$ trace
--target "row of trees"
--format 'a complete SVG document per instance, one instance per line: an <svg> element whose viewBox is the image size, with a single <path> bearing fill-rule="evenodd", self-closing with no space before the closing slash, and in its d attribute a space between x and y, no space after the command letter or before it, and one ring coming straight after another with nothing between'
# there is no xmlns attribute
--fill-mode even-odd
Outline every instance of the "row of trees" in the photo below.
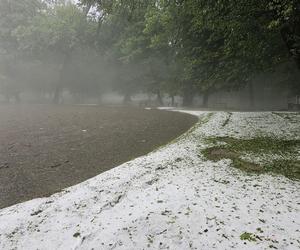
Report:
<svg viewBox="0 0 300 250"><path fill-rule="evenodd" d="M18 93L27 88L40 93L52 93L53 102L59 103L62 90L67 89L76 97L80 98L84 95L100 97L108 89L124 94L124 101L130 101L131 96L137 92L152 93L156 95L158 102L162 103L162 94L168 94L174 101L174 96L183 95L184 105L191 105L194 94L199 93L203 95L203 106L207 105L209 94L221 89L237 89L249 84L254 76L262 72L280 72L285 76L282 82L293 92L300 92L299 72L300 68L300 5L298 0L214 0L210 1L198 0L127 0L82 0L78 3L60 0L28 0L20 1L0 0L0 74L3 92L9 97L13 95L18 99Z"/></svg>

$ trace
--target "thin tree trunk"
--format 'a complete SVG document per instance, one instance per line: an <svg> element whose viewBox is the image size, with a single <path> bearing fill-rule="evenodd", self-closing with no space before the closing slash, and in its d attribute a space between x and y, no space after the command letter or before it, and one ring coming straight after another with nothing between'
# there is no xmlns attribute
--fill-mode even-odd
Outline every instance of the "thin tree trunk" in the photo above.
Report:
<svg viewBox="0 0 300 250"><path fill-rule="evenodd" d="M185 107L189 107L193 105L193 99L194 95L191 89L187 89L184 91L183 98L183 106Z"/></svg>
<svg viewBox="0 0 300 250"><path fill-rule="evenodd" d="M163 104L163 102L160 90L158 90L157 93L157 101L160 106L164 105Z"/></svg>
<svg viewBox="0 0 300 250"><path fill-rule="evenodd" d="M87 16L91 9L92 5L92 3L88 3L85 9L85 16Z"/></svg>
<svg viewBox="0 0 300 250"><path fill-rule="evenodd" d="M173 94L171 97L171 106L174 107L175 105L175 98Z"/></svg>
<svg viewBox="0 0 300 250"><path fill-rule="evenodd" d="M203 94L203 99L202 106L203 108L207 108L208 107L208 103L210 94L210 91L205 91Z"/></svg>
<svg viewBox="0 0 300 250"><path fill-rule="evenodd" d="M250 108L252 111L255 107L254 92L253 82L251 80L249 83L249 100Z"/></svg>
<svg viewBox="0 0 300 250"><path fill-rule="evenodd" d="M59 104L60 100L61 86L61 85L59 82L56 86L53 99L53 103L55 104Z"/></svg>
<svg viewBox="0 0 300 250"><path fill-rule="evenodd" d="M59 79L55 88L54 96L53 99L53 103L55 104L59 104L62 90L63 90L63 86L65 78L65 72L68 64L70 60L70 54L66 53L68 54L65 54L63 63L61 68L60 71L59 75Z"/></svg>
<svg viewBox="0 0 300 250"><path fill-rule="evenodd" d="M98 105L102 105L103 103L103 97L101 93L98 95Z"/></svg>
<svg viewBox="0 0 300 250"><path fill-rule="evenodd" d="M101 29L103 20L103 16L100 16L98 20L98 23L96 33L96 39L98 39Z"/></svg>
<svg viewBox="0 0 300 250"><path fill-rule="evenodd" d="M124 104L128 104L132 102L131 95L128 93L127 92L124 96L123 102Z"/></svg>

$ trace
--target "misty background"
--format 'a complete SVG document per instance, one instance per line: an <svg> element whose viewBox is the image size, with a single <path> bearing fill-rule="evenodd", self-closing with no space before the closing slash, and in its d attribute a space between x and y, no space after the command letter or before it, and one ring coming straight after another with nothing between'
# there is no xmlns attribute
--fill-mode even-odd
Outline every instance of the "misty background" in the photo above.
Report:
<svg viewBox="0 0 300 250"><path fill-rule="evenodd" d="M147 1L95 0L68 1L62 0L0 0L0 103L7 103L103 104L107 103L146 106L183 106L206 107L222 109L299 109L300 83L300 5L298 1L269 1L263 0L245 1L207 1L151 0Z"/></svg>

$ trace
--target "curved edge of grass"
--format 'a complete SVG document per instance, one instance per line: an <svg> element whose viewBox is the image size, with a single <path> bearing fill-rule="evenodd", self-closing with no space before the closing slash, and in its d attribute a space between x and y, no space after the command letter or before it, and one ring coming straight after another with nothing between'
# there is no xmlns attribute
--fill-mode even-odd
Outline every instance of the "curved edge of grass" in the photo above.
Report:
<svg viewBox="0 0 300 250"><path fill-rule="evenodd" d="M159 146L156 148L151 152L149 154L157 151L169 145L170 145L174 144L190 135L191 134L197 129L205 124L210 120L214 113L215 112L208 112L208 113L204 115L199 117L195 115L191 115L194 116L198 119L192 127L185 132L169 142L160 146Z"/></svg>

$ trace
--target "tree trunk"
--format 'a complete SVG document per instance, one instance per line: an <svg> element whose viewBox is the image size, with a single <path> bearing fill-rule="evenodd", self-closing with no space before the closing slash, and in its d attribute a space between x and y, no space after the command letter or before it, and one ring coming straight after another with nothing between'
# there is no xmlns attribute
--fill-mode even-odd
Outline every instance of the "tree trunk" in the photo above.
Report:
<svg viewBox="0 0 300 250"><path fill-rule="evenodd" d="M98 23L96 33L96 39L99 37L102 25L104 15L101 15L98 19Z"/></svg>
<svg viewBox="0 0 300 250"><path fill-rule="evenodd" d="M103 103L103 97L101 93L98 95L98 105L102 105Z"/></svg>
<svg viewBox="0 0 300 250"><path fill-rule="evenodd" d="M203 108L207 108L208 107L208 103L210 94L210 91L205 91L203 94L203 99L202 106Z"/></svg>
<svg viewBox="0 0 300 250"><path fill-rule="evenodd" d="M85 16L87 16L91 9L92 5L92 3L87 3L87 6L85 8Z"/></svg>
<svg viewBox="0 0 300 250"><path fill-rule="evenodd" d="M249 83L249 101L250 109L253 110L254 110L255 106L254 94L254 90L253 83L251 80Z"/></svg>
<svg viewBox="0 0 300 250"><path fill-rule="evenodd" d="M70 60L70 54L65 54L63 63L60 70L59 75L59 79L57 85L56 85L53 99L53 103L55 104L59 104L60 102L61 93L63 89L64 80L65 76L65 72L68 64Z"/></svg>
<svg viewBox="0 0 300 250"><path fill-rule="evenodd" d="M174 107L175 105L175 98L173 94L171 97L171 106Z"/></svg>
<svg viewBox="0 0 300 250"><path fill-rule="evenodd" d="M157 101L160 106L163 106L163 102L160 90L158 90L157 93Z"/></svg>
<svg viewBox="0 0 300 250"><path fill-rule="evenodd" d="M193 105L193 99L194 95L191 89L187 89L184 91L183 98L183 106L185 107L189 107Z"/></svg>
<svg viewBox="0 0 300 250"><path fill-rule="evenodd" d="M55 104L59 104L60 100L61 87L61 83L58 83L56 86L53 99L53 103Z"/></svg>
<svg viewBox="0 0 300 250"><path fill-rule="evenodd" d="M132 102L131 95L128 93L127 93L124 95L123 104L130 104Z"/></svg>

